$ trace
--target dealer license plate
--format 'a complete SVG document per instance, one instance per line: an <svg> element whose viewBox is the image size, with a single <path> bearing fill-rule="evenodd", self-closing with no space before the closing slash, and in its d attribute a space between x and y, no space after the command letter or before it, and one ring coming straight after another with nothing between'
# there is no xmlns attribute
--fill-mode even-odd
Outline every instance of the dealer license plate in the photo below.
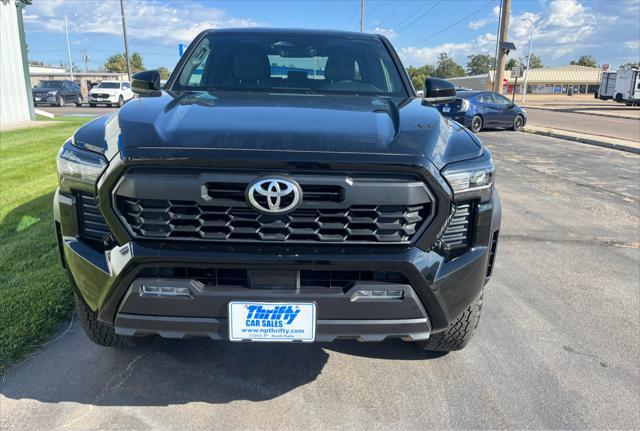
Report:
<svg viewBox="0 0 640 431"><path fill-rule="evenodd" d="M312 303L249 302L241 301L231 301L229 305L229 340L234 341L269 341L290 342L294 341L307 342L313 342L315 338L316 326L316 304Z"/></svg>

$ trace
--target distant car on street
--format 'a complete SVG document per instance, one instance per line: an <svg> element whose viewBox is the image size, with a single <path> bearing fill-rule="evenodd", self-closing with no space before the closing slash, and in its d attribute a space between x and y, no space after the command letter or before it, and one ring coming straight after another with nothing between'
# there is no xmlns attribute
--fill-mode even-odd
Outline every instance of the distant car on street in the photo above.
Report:
<svg viewBox="0 0 640 431"><path fill-rule="evenodd" d="M83 101L81 90L78 84L70 80L43 80L32 89L33 99L34 105L43 104L56 105L60 107L64 106L67 103L73 103L77 106L81 106Z"/></svg>
<svg viewBox="0 0 640 431"><path fill-rule="evenodd" d="M128 81L102 81L101 83L91 89L89 93L89 104L92 108L100 104L106 104L107 106L111 106L115 105L119 107L123 106L125 102L133 98L134 94Z"/></svg>
<svg viewBox="0 0 640 431"><path fill-rule="evenodd" d="M438 109L443 115L456 121L472 130L474 132L478 132L484 128L507 128L518 131L522 129L526 123L526 111L512 101L498 93L485 91L462 91L456 93L456 100L448 103L443 103L436 105Z"/></svg>

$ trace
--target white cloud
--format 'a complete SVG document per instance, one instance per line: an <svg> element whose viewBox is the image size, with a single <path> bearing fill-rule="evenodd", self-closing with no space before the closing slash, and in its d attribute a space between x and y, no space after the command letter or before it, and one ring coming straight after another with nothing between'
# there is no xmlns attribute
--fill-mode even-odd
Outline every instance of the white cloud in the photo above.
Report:
<svg viewBox="0 0 640 431"><path fill-rule="evenodd" d="M475 30L482 28L491 23L495 23L498 21L500 13L500 6L495 6L492 11L490 16L485 18L480 19L475 21L471 21L468 25L468 28Z"/></svg>
<svg viewBox="0 0 640 431"><path fill-rule="evenodd" d="M578 0L553 0L545 4L539 13L526 12L520 15L511 16L510 37L522 53L529 44L531 32L531 20L535 23L534 42L534 51L549 56L553 59L558 59L601 45L599 38L599 31L603 28L614 25L617 20L617 16L607 15L600 13L596 14L590 7L586 6Z"/></svg>
<svg viewBox="0 0 640 431"><path fill-rule="evenodd" d="M210 28L237 27L247 27L256 26L257 22L251 19L229 16L224 10L200 4L191 4L187 7L182 7L175 3L166 3L155 0L143 1L125 1L128 36L132 39L148 40L153 39L165 44L172 44L178 42L189 42L202 30ZM64 32L64 15L68 15L70 31L81 33L120 35L122 31L119 5L113 1L87 0L49 0L36 2L29 7L29 13L36 17L25 21L28 31L34 32L39 31Z"/></svg>
<svg viewBox="0 0 640 431"><path fill-rule="evenodd" d="M625 43L634 38L620 32L638 33L637 15L640 10L640 0L626 0L625 4L614 2L589 3L585 0L550 0L538 2L535 12L528 11L510 16L510 31L509 40L515 43L517 50L509 55L509 58L520 58L527 54L533 22L535 26L533 45L533 52L548 60L545 64L562 64L577 55L592 54L605 50L638 49L635 39ZM446 52L462 65L466 64L467 55L482 53L495 55L495 44L496 34L493 32L457 43L446 43L436 46L409 46L399 50L405 63L418 65L436 62L438 53ZM497 21L499 17L499 8L495 7L488 16L469 23L468 27L473 30L477 30ZM628 15L634 11L635 23L628 22Z"/></svg>
<svg viewBox="0 0 640 431"><path fill-rule="evenodd" d="M629 47L628 48L637 50L640 49L640 41L638 40L631 40L633 41L629 41L625 42L625 46Z"/></svg>
<svg viewBox="0 0 640 431"><path fill-rule="evenodd" d="M477 37L472 42L452 43L446 43L431 47L417 47L411 46L400 49L399 54L402 60L405 65L415 65L432 64L436 62L439 54L444 52L455 59L462 64L466 64L467 55L483 53L493 55L496 37L495 34L487 33Z"/></svg>
<svg viewBox="0 0 640 431"><path fill-rule="evenodd" d="M388 28L375 27L374 29L369 32L374 33L380 34L388 38L389 39L393 39L398 36L397 32L394 29Z"/></svg>

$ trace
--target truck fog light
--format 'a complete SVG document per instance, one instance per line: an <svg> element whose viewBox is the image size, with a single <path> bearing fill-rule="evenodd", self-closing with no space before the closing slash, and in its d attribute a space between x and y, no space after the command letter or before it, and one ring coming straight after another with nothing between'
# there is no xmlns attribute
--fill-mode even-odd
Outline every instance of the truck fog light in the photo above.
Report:
<svg viewBox="0 0 640 431"><path fill-rule="evenodd" d="M170 297L191 297L191 293L188 287L157 286L155 285L142 285L140 288L140 295L143 296Z"/></svg>
<svg viewBox="0 0 640 431"><path fill-rule="evenodd" d="M372 299L378 300L391 299L403 299L403 290L359 290L354 293L351 298L351 301L365 300Z"/></svg>

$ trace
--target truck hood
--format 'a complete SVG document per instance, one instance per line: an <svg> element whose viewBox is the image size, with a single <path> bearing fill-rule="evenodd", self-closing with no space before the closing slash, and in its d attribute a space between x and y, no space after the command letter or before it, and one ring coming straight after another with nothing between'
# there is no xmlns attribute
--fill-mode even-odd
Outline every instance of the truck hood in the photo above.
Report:
<svg viewBox="0 0 640 431"><path fill-rule="evenodd" d="M265 150L300 152L400 155L420 156L429 159L439 168L451 162L477 157L482 154L482 146L475 136L456 123L442 117L435 108L419 99L393 99L359 96L323 96L288 94L187 92L178 94L164 92L155 97L142 97L134 99L116 113L95 120L79 129L75 136L75 143L102 150L109 160L119 151L126 148L191 148Z"/></svg>

